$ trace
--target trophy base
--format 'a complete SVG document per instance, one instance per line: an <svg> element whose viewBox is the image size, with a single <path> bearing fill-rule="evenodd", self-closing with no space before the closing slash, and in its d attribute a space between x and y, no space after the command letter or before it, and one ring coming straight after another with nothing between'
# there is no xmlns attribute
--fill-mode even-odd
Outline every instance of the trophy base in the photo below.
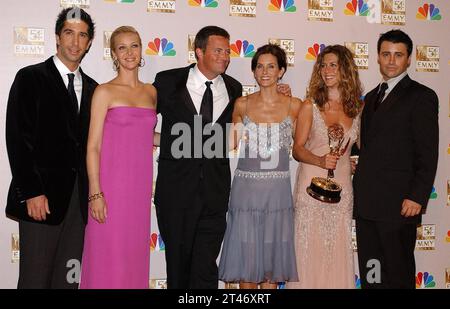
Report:
<svg viewBox="0 0 450 309"><path fill-rule="evenodd" d="M314 177L311 182L310 186L306 188L307 193L312 197L317 200L327 203L338 203L341 199L340 194L342 190L339 184L332 180L320 177Z"/></svg>

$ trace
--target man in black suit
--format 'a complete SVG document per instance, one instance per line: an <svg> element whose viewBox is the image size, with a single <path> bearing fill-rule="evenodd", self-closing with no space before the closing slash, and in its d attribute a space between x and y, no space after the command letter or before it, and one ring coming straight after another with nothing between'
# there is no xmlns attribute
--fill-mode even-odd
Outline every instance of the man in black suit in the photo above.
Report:
<svg viewBox="0 0 450 309"><path fill-rule="evenodd" d="M406 71L410 64L413 43L407 34L399 30L392 30L381 35L378 41L378 61L383 79L381 84L366 95L361 124L361 150L358 164L354 178L354 205L359 264L362 288L415 288L415 266L414 253L416 238L416 229L421 217L421 211L426 207L432 188L437 167L438 153L438 98L433 90L409 78Z"/></svg>
<svg viewBox="0 0 450 309"><path fill-rule="evenodd" d="M197 64L161 72L156 75L154 84L158 92L158 111L162 116L161 138L158 171L155 193L155 202L160 232L165 243L167 271L167 288L218 288L218 272L216 263L226 226L226 216L230 186L230 170L227 155L227 138L225 132L226 124L230 123L234 102L242 93L242 84L224 73L230 61L229 35L226 30L215 26L206 26L197 33L194 44ZM205 142L213 135L218 142L210 148ZM181 130L186 127L189 132ZM206 133L212 127L212 132ZM184 138L183 143L179 141Z"/></svg>
<svg viewBox="0 0 450 309"><path fill-rule="evenodd" d="M20 251L20 267L18 288L77 288L83 244L85 223L87 216L87 200L88 190L85 157L91 98L97 83L83 72L79 66L80 62L90 47L94 36L94 24L90 16L82 9L65 9L59 14L55 29L57 48L56 55L41 63L23 68L17 73L9 94L6 122L6 139L8 154L12 175L12 180L9 190L6 211L7 216L19 220Z"/></svg>

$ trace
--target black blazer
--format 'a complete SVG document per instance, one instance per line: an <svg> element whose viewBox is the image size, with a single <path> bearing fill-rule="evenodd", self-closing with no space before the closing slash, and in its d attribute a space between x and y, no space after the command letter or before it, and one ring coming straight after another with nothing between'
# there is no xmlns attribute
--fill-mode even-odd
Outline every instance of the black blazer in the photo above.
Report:
<svg viewBox="0 0 450 309"><path fill-rule="evenodd" d="M235 100L242 95L242 84L226 74L222 75L227 89L230 101L225 109L214 125L221 128L224 132L222 141L223 149L221 157L208 159L203 156L197 158L193 157L194 147L190 148L191 158L178 158L173 156L171 149L172 145L181 134L171 134L172 128L175 124L185 124L194 132L194 117L197 113L186 85L191 66L161 72L156 75L154 85L157 89L158 111L162 116L161 139L157 181L155 191L155 205L164 205L165 210L171 207L189 207L189 202L200 189L200 179L205 178L204 186L205 198L213 202L226 211L227 207L231 181L229 163L227 154L228 138L225 133L226 124L231 122L233 108ZM195 139L191 133L190 137L192 146ZM204 138L200 142L203 146Z"/></svg>
<svg viewBox="0 0 450 309"><path fill-rule="evenodd" d="M69 95L62 78L51 57L42 63L22 68L17 74L11 88L8 101L6 121L6 141L8 154L12 175L12 179L8 194L6 210L7 215L14 218L33 222L37 222L28 216L25 200L41 195L47 195L51 215L47 215L47 220L39 223L54 225L61 223L66 213L74 187L74 183L77 175L82 214L86 223L87 216L87 206L88 184L86 168L86 149L90 115L90 102L97 83L80 70L83 81L82 97L78 116L71 106Z"/></svg>
<svg viewBox="0 0 450 309"><path fill-rule="evenodd" d="M369 92L365 98L365 106L362 114L361 131L361 150L358 166L353 179L354 187L354 203L355 215L368 219L384 221L417 221L420 216L405 219L400 213L403 199L409 199L419 203L422 207L426 207L432 188L437 167L439 134L438 129L438 98L435 92L429 88L405 76L394 88L381 104L375 113L374 106L377 95L378 87Z"/></svg>

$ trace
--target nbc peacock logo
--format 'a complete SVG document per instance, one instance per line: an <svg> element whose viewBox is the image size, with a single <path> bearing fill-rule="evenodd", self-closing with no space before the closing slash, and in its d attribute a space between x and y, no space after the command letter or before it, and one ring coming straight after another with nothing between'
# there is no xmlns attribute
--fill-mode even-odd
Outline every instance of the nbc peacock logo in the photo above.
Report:
<svg viewBox="0 0 450 309"><path fill-rule="evenodd" d="M416 276L416 289L429 288L434 288L436 285L434 278L430 273L426 272L418 272L418 273Z"/></svg>
<svg viewBox="0 0 450 309"><path fill-rule="evenodd" d="M434 21L441 20L442 18L439 8L438 8L433 4L424 3L423 6L422 6L418 8L418 12L416 14L416 19L423 20L430 20Z"/></svg>
<svg viewBox="0 0 450 309"><path fill-rule="evenodd" d="M251 44L246 40L237 40L236 42L231 44L230 47L231 52L230 56L232 57L249 58L253 57L255 53L255 49L253 44Z"/></svg>
<svg viewBox="0 0 450 309"><path fill-rule="evenodd" d="M174 49L174 44L166 39L167 38L159 39L161 38L156 38L148 43L148 47L145 52L147 55L156 56L174 56L176 55L176 51Z"/></svg>
<svg viewBox="0 0 450 309"><path fill-rule="evenodd" d="M310 47L309 47L306 56L305 54L305 59L310 61L314 61L316 60L318 55L322 52L325 47L325 45L323 44L315 43Z"/></svg>
<svg viewBox="0 0 450 309"><path fill-rule="evenodd" d="M362 16L368 16L370 13L370 9L367 3L367 1L361 0L353 0L348 2L347 3L344 12L345 15Z"/></svg>
<svg viewBox="0 0 450 309"><path fill-rule="evenodd" d="M188 0L189 7L190 6L206 8L217 8L218 6L218 2L215 0Z"/></svg>
<svg viewBox="0 0 450 309"><path fill-rule="evenodd" d="M161 235L160 235L156 233L152 233L150 239L150 251L152 252L156 251L157 252L161 251L165 251L165 245Z"/></svg>
<svg viewBox="0 0 450 309"><path fill-rule="evenodd" d="M268 10L272 12L296 12L296 8L294 0L271 0L268 6Z"/></svg>
<svg viewBox="0 0 450 309"><path fill-rule="evenodd" d="M439 196L438 195L434 186L432 187L432 191L430 195L429 199L435 199Z"/></svg>
<svg viewBox="0 0 450 309"><path fill-rule="evenodd" d="M357 289L361 289L361 281L358 275L356 273L355 276L355 288Z"/></svg>
<svg viewBox="0 0 450 309"><path fill-rule="evenodd" d="M446 242L450 243L450 229L449 231L448 229L447 234L445 238Z"/></svg>

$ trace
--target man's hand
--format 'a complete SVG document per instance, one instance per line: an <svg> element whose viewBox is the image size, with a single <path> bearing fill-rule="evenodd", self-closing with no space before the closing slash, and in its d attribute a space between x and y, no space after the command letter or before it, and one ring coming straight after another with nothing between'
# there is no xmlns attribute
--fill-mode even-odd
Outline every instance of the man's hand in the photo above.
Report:
<svg viewBox="0 0 450 309"><path fill-rule="evenodd" d="M284 95L291 97L292 95L290 86L287 84L278 84L277 87L277 91Z"/></svg>
<svg viewBox="0 0 450 309"><path fill-rule="evenodd" d="M46 215L51 213L50 212L48 202L48 200L45 195L42 195L26 200L27 209L28 211L28 215L37 221L45 221L46 219Z"/></svg>
<svg viewBox="0 0 450 309"><path fill-rule="evenodd" d="M421 205L413 201L408 199L404 199L402 205L401 215L405 217L411 217L420 214L422 207Z"/></svg>
<svg viewBox="0 0 450 309"><path fill-rule="evenodd" d="M360 157L356 156L350 156L351 170L352 175L355 174L356 169L358 164L358 158Z"/></svg>

